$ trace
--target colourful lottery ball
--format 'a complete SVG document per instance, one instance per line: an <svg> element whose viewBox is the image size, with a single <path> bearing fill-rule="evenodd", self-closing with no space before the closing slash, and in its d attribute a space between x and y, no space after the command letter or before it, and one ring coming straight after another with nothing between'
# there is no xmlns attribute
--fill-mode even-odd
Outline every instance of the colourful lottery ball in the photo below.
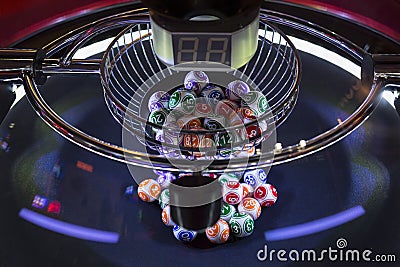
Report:
<svg viewBox="0 0 400 267"><path fill-rule="evenodd" d="M169 100L170 96L167 92L161 91L157 91L151 95L148 101L148 108L150 112L162 108L166 108L166 110L169 106Z"/></svg>
<svg viewBox="0 0 400 267"><path fill-rule="evenodd" d="M209 79L206 73L202 71L189 71L191 72L187 73L184 79L184 87L186 90L196 92L194 93L199 94L203 88L207 86L209 82Z"/></svg>
<svg viewBox="0 0 400 267"><path fill-rule="evenodd" d="M171 182L176 179L176 176L169 172L164 172L166 173L163 173L157 177L157 181L160 185L162 189L164 189L168 188Z"/></svg>
<svg viewBox="0 0 400 267"><path fill-rule="evenodd" d="M220 116L214 116L216 117L209 118L205 118L204 121L203 125L205 129L210 130L214 130L223 129L224 127L225 121L224 117Z"/></svg>
<svg viewBox="0 0 400 267"><path fill-rule="evenodd" d="M242 200L242 201L238 206L238 212L242 213L246 213L250 215L253 219L254 220L258 219L261 214L261 206L257 200L253 198L249 197L247 197Z"/></svg>
<svg viewBox="0 0 400 267"><path fill-rule="evenodd" d="M243 198L250 197L253 195L254 189L253 187L246 183L241 183L243 188Z"/></svg>
<svg viewBox="0 0 400 267"><path fill-rule="evenodd" d="M227 87L225 93L225 95L227 99L236 101L241 99L243 95L247 94L250 90L249 86L244 82L240 80L237 80L230 82Z"/></svg>
<svg viewBox="0 0 400 267"><path fill-rule="evenodd" d="M138 187L138 195L140 199L146 202L151 202L157 199L158 199L159 196L161 192L161 187L155 180L151 179L146 179L141 182Z"/></svg>
<svg viewBox="0 0 400 267"><path fill-rule="evenodd" d="M245 213L236 212L232 217L229 222L230 228L231 228L231 232L237 237L244 237L248 236L252 234L254 230L254 221L253 219L249 214Z"/></svg>
<svg viewBox="0 0 400 267"><path fill-rule="evenodd" d="M252 91L245 94L242 97L242 107L247 107L251 109L256 117L259 117L266 113L266 112L268 108L268 103L266 98L263 93L256 91Z"/></svg>
<svg viewBox="0 0 400 267"><path fill-rule="evenodd" d="M169 205L165 207L164 208L162 211L161 215L163 223L167 226L173 226L176 224L172 221L170 211L170 207Z"/></svg>
<svg viewBox="0 0 400 267"><path fill-rule="evenodd" d="M236 212L236 210L235 206L224 203L223 204L221 208L221 215L220 217L221 219L226 221L229 222L229 221Z"/></svg>
<svg viewBox="0 0 400 267"><path fill-rule="evenodd" d="M169 102L169 109L174 110L173 114L180 115L177 113L183 113L181 114L187 115L192 114L194 110L196 101L195 99L195 95L193 93L186 91L175 91L171 96Z"/></svg>
<svg viewBox="0 0 400 267"><path fill-rule="evenodd" d="M194 239L197 235L197 233L196 231L188 230L180 226L176 225L173 228L173 233L176 239L180 241L186 242L190 242L194 240Z"/></svg>
<svg viewBox="0 0 400 267"><path fill-rule="evenodd" d="M273 205L277 200L278 195L276 190L275 187L270 184L262 184L255 188L254 193L254 198L259 202L262 207L268 207Z"/></svg>
<svg viewBox="0 0 400 267"><path fill-rule="evenodd" d="M210 117L214 116L213 107L209 103L205 103L205 100L201 98L196 100L196 104L194 113L195 117Z"/></svg>
<svg viewBox="0 0 400 267"><path fill-rule="evenodd" d="M168 115L168 110L167 110L163 108L161 109L155 110L150 113L149 116L148 121L161 127L158 127L161 129L162 125L163 126L167 119ZM154 127L153 127L154 130L160 130Z"/></svg>
<svg viewBox="0 0 400 267"><path fill-rule="evenodd" d="M225 221L221 219L219 220L218 220L216 224L206 229L206 235L210 242L217 244L221 244L226 242L229 238L230 232L229 224Z"/></svg>
<svg viewBox="0 0 400 267"><path fill-rule="evenodd" d="M221 184L222 185L229 181L232 181L239 182L239 180L235 174L229 173L225 173L221 175L218 178L218 180Z"/></svg>
<svg viewBox="0 0 400 267"><path fill-rule="evenodd" d="M169 194L169 189L167 188L168 189L164 189L159 196L158 200L159 202L160 207L163 209L167 206L169 205L169 199L170 201Z"/></svg>
<svg viewBox="0 0 400 267"><path fill-rule="evenodd" d="M232 112L235 112L238 107L239 107L238 104L231 100L225 99L224 99L220 101L215 105L215 111L214 111L216 115L219 115L224 117L227 118L231 115Z"/></svg>
<svg viewBox="0 0 400 267"><path fill-rule="evenodd" d="M235 181L227 181L227 182L223 184L222 191L223 198L224 202L228 204L235 205L240 203L243 197L243 190L242 186L239 182Z"/></svg>
<svg viewBox="0 0 400 267"><path fill-rule="evenodd" d="M255 188L258 186L267 182L267 176L266 172L262 169L257 169L253 170L247 171L243 174L243 182Z"/></svg>
<svg viewBox="0 0 400 267"><path fill-rule="evenodd" d="M215 105L220 101L224 99L224 92L222 88L220 86L214 85L211 85L213 84L207 86L201 91L200 96L200 97L205 98L205 100L209 103L213 105Z"/></svg>

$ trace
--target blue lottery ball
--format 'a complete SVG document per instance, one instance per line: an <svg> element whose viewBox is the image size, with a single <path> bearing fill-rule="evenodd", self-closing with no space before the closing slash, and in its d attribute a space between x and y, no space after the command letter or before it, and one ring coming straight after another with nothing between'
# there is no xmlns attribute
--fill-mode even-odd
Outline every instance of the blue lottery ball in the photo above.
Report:
<svg viewBox="0 0 400 267"><path fill-rule="evenodd" d="M184 228L177 225L176 224L173 228L173 233L176 239L180 241L186 242L190 242L194 240L194 239L197 235L197 233L196 231L188 230Z"/></svg>

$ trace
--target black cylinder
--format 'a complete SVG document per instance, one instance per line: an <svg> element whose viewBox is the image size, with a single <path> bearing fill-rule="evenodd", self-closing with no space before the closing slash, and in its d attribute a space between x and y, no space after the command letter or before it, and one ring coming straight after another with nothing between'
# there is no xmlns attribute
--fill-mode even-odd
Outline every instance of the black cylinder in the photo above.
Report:
<svg viewBox="0 0 400 267"><path fill-rule="evenodd" d="M220 217L221 211L222 199L221 184L216 180L206 176L195 175L193 176L183 176L182 178L174 180L169 186L171 219L178 225L190 230L201 231L215 224Z"/></svg>

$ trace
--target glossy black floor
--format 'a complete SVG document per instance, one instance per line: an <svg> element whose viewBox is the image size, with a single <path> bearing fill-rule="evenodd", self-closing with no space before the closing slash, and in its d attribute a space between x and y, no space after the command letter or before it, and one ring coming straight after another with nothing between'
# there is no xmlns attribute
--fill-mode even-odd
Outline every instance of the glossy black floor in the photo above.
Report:
<svg viewBox="0 0 400 267"><path fill-rule="evenodd" d="M0 266L163 266L174 265L207 266L263 265L274 266L288 265L299 266L299 262L259 261L256 254L266 243L269 249L303 250L335 248L337 238L346 238L349 247L362 250L368 248L375 254L396 254L399 261L400 234L397 226L400 222L399 209L400 177L398 160L400 156L400 120L396 112L386 101L382 101L371 117L358 129L342 141L327 149L303 159L272 168L268 180L278 188L279 198L275 206L264 209L260 219L256 221L253 236L218 246L211 246L202 235L192 244L179 243L173 236L171 229L164 226L160 217L161 210L157 204L149 204L124 196L124 189L134 182L126 166L98 156L78 147L58 136L35 115L27 100L23 99L10 113L1 126L0 132L2 137L8 136L9 151L0 150L0 198L1 217L0 224ZM285 144L295 143L337 123L337 114L345 114L346 104L340 102L349 89L357 85L357 80L343 70L315 57L301 53L304 68L299 101L292 115L277 132L278 140ZM98 76L82 78L51 77L43 88L44 93L61 116L81 129L116 143L121 143L121 129L105 108ZM82 240L47 231L24 220L17 215L21 209L26 208L50 216L30 206L36 194L61 202L61 212L57 219L81 226L118 233L120 237L117 245ZM359 218L336 228L307 236L275 242L266 242L264 235L265 231L320 219L359 205L367 212ZM78 160L94 167L92 172L77 167ZM324 262L322 266L334 264L357 266L357 263L335 262ZM61 165L61 174L55 177L53 167ZM145 171L138 168L137 175L151 175L151 171ZM332 90L339 90L333 96L328 96Z"/></svg>

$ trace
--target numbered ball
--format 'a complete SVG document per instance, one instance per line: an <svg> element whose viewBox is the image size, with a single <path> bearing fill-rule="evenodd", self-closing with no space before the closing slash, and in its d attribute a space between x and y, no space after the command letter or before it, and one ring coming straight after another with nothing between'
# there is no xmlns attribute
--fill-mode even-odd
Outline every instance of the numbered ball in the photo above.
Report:
<svg viewBox="0 0 400 267"><path fill-rule="evenodd" d="M207 86L209 82L209 79L206 73L202 71L190 71L190 72L186 74L184 81L184 86L186 90L192 91L196 93L197 94L199 94L203 88Z"/></svg>
<svg viewBox="0 0 400 267"><path fill-rule="evenodd" d="M197 236L197 232L196 231L188 230L180 226L176 225L173 228L173 233L176 239L177 239L184 242L189 242L193 241L196 236Z"/></svg>
<svg viewBox="0 0 400 267"><path fill-rule="evenodd" d="M228 240L230 232L229 224L225 221L221 219L217 221L217 222L214 226L208 227L206 230L206 235L209 240L213 243L220 244L224 243Z"/></svg>
<svg viewBox="0 0 400 267"><path fill-rule="evenodd" d="M246 171L243 176L243 181L247 184L255 188L258 186L267 182L267 176L266 172L262 169L254 169L256 170Z"/></svg>
<svg viewBox="0 0 400 267"><path fill-rule="evenodd" d="M220 101L215 105L215 109L214 113L217 115L224 116L222 117L228 118L232 115L230 114L236 112L236 109L239 107L238 104L231 100L225 99L224 99Z"/></svg>
<svg viewBox="0 0 400 267"><path fill-rule="evenodd" d="M176 224L172 221L170 211L170 207L169 205L165 207L162 212L161 215L163 223L167 226L173 226Z"/></svg>
<svg viewBox="0 0 400 267"><path fill-rule="evenodd" d="M225 173L221 175L218 178L218 180L221 184L222 185L226 183L228 181L232 181L239 182L239 180L235 174L229 173Z"/></svg>
<svg viewBox="0 0 400 267"><path fill-rule="evenodd" d="M148 121L159 126L160 127L153 127L153 130L157 131L161 129L161 128L165 123L169 114L167 109L162 108L157 110L152 111L149 115Z"/></svg>
<svg viewBox="0 0 400 267"><path fill-rule="evenodd" d="M160 91L153 93L150 97L148 103L148 108L150 112L151 112L158 109L164 108L168 109L169 107L169 100L170 96L167 92L161 91Z"/></svg>
<svg viewBox="0 0 400 267"><path fill-rule="evenodd" d="M242 96L242 107L246 107L251 109L256 117L259 117L266 113L266 112L268 108L268 103L266 98L263 94L263 93L255 91L252 91Z"/></svg>
<svg viewBox="0 0 400 267"><path fill-rule="evenodd" d="M141 182L138 187L138 195L140 199L146 202L151 202L157 199L158 199L159 196L161 192L161 187L155 180L151 179L146 179Z"/></svg>
<svg viewBox="0 0 400 267"><path fill-rule="evenodd" d="M169 102L169 109L173 110L174 112L173 113L176 117L180 115L180 113L187 115L192 114L194 110L196 102L195 100L195 96L193 93L186 91L175 91L171 96Z"/></svg>
<svg viewBox="0 0 400 267"><path fill-rule="evenodd" d="M164 172L166 173L163 173L157 177L157 181L160 185L162 189L164 189L168 188L171 182L176 179L176 176L169 172Z"/></svg>
<svg viewBox="0 0 400 267"><path fill-rule="evenodd" d="M227 99L236 101L241 99L243 95L247 94L250 90L249 86L244 82L240 80L237 80L230 82L227 87L225 93L225 95Z"/></svg>
<svg viewBox="0 0 400 267"><path fill-rule="evenodd" d="M237 237L244 237L248 236L252 234L254 230L254 221L253 219L249 214L245 213L236 212L232 217L229 222L230 228L231 228L231 232Z"/></svg>
<svg viewBox="0 0 400 267"><path fill-rule="evenodd" d="M226 221L229 222L229 221L236 212L236 208L232 205L231 205L224 203L223 204L221 208L221 215L220 217L221 219Z"/></svg>
<svg viewBox="0 0 400 267"><path fill-rule="evenodd" d="M196 99L195 111L194 112L195 117L210 117L214 116L213 107L202 98L198 99Z"/></svg>
<svg viewBox="0 0 400 267"><path fill-rule="evenodd" d="M254 193L254 198L259 202L262 207L268 207L273 205L277 200L278 195L276 190L275 187L270 184L262 184L255 188Z"/></svg>
<svg viewBox="0 0 400 267"><path fill-rule="evenodd" d="M205 98L205 100L209 103L214 106L220 101L224 99L224 93L223 89L219 86L215 85L208 85L201 91L200 96L201 97Z"/></svg>
<svg viewBox="0 0 400 267"><path fill-rule="evenodd" d="M249 197L253 196L254 188L248 184L246 183L241 183L243 188L243 198Z"/></svg>
<svg viewBox="0 0 400 267"><path fill-rule="evenodd" d="M204 121L204 128L208 130L214 130L223 129L225 124L225 120L224 117L220 116L214 116L216 117L209 118L205 118Z"/></svg>
<svg viewBox="0 0 400 267"><path fill-rule="evenodd" d="M169 189L166 189L162 191L159 197L159 204L162 209L163 209L167 206L169 205L169 199L170 201L169 194Z"/></svg>
<svg viewBox="0 0 400 267"><path fill-rule="evenodd" d="M253 198L249 197L245 198L244 198L240 204L238 206L238 212L245 213L249 214L253 219L254 220L256 220L261 214L261 206L257 200Z"/></svg>
<svg viewBox="0 0 400 267"><path fill-rule="evenodd" d="M223 198L224 202L228 204L235 205L240 203L243 197L243 190L242 186L239 182L235 181L227 181L227 182L223 184L222 191Z"/></svg>

